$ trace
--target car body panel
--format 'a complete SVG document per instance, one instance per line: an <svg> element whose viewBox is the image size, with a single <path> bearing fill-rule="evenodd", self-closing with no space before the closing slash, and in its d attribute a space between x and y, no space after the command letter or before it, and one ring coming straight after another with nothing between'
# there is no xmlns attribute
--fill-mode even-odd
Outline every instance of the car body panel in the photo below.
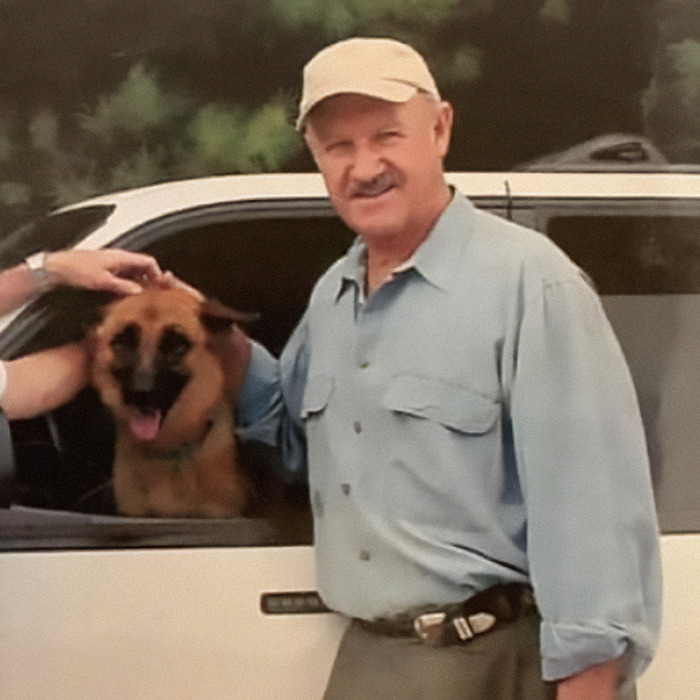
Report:
<svg viewBox="0 0 700 700"><path fill-rule="evenodd" d="M3 554L0 563L0 684L3 700L45 699L60 700L146 698L153 700L309 700L320 699L346 621L333 613L263 616L259 606L261 591L306 591L314 587L313 550L309 547L287 547L271 552L256 547L233 551L221 548ZM700 575L700 535L673 535L662 538L662 554L666 591L662 632L657 657L638 683L638 700L661 700L697 697L697 622L700 618L700 602L696 583Z"/></svg>
<svg viewBox="0 0 700 700"><path fill-rule="evenodd" d="M285 547L272 552L264 548L242 548L234 551L218 548L3 554L0 563L0 687L3 700L49 699L56 700L147 698L151 700L195 700L237 698L248 700L307 700L320 698L345 621L335 614L264 615L259 608L261 592L307 591L314 588L313 548L309 547Z"/></svg>

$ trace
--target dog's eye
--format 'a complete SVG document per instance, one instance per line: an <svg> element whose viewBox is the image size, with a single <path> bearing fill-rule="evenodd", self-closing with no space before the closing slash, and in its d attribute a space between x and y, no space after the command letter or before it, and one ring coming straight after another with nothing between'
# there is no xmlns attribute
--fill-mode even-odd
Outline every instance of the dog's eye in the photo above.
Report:
<svg viewBox="0 0 700 700"><path fill-rule="evenodd" d="M192 347L192 343L186 335L173 329L167 329L164 333L159 344L159 351L168 363L175 363L182 359L190 349Z"/></svg>
<svg viewBox="0 0 700 700"><path fill-rule="evenodd" d="M110 342L110 346L118 358L125 361L131 358L138 349L140 332L138 326L132 324L126 327L119 333L114 336Z"/></svg>

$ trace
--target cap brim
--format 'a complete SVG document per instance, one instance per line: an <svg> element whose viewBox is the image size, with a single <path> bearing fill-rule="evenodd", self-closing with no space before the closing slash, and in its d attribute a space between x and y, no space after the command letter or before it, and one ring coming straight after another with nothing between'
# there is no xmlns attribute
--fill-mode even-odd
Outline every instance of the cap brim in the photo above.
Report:
<svg viewBox="0 0 700 700"><path fill-rule="evenodd" d="M296 130L301 131L305 120L311 111L321 102L330 97L342 94L357 94L397 103L407 102L419 91L416 86L407 83L385 80L372 85L365 82L361 85L349 83L345 85L335 85L331 88L314 91L314 95L306 101L302 102L296 124Z"/></svg>

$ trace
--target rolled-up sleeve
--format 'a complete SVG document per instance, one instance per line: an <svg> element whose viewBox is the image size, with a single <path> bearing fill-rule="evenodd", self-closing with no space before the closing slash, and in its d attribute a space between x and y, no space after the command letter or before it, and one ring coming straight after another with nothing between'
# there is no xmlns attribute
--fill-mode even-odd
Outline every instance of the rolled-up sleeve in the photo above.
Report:
<svg viewBox="0 0 700 700"><path fill-rule="evenodd" d="M306 441L300 417L301 407L308 369L307 325L303 319L289 340L279 360L275 359L263 346L253 342L251 356L245 381L238 402L238 423L237 434L243 440L255 440L281 450L286 476L301 480L306 478Z"/></svg>
<svg viewBox="0 0 700 700"><path fill-rule="evenodd" d="M277 430L283 409L280 390L279 363L265 348L256 342L252 342L252 349L245 381L238 400L238 420L237 435L244 440L256 440L272 446L277 446Z"/></svg>
<svg viewBox="0 0 700 700"><path fill-rule="evenodd" d="M651 661L659 635L661 603L661 576L658 533L645 439L633 383L621 350L595 293L582 278L572 278L547 284L525 301L517 341L511 397L511 412L517 460L528 520L527 544L530 573L543 620L541 639L544 679L556 680L627 653L630 675L638 676Z"/></svg>

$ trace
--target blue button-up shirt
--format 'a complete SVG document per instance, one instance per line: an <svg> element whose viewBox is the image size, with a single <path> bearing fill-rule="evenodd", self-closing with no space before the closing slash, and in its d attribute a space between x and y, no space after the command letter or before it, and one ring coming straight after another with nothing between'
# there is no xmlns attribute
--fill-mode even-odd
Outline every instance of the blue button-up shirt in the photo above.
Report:
<svg viewBox="0 0 700 700"><path fill-rule="evenodd" d="M278 363L256 346L241 403L242 435L284 445L289 470L308 476L314 519L318 588L327 605L347 615L371 619L465 599L477 591L502 582L531 582L542 616L541 641L544 679L560 678L628 652L634 675L650 661L659 632L661 595L658 535L644 436L633 385L622 354L597 297L584 274L544 236L475 209L465 198L457 194L407 268L397 273L369 298L363 296L365 247L360 241L318 281L306 313Z"/></svg>

